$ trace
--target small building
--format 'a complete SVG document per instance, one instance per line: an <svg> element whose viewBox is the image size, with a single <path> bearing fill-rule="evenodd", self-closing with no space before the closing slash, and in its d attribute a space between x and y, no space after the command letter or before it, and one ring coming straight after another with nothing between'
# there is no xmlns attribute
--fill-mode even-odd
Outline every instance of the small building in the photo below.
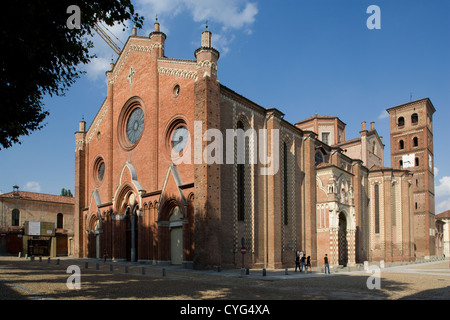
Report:
<svg viewBox="0 0 450 320"><path fill-rule="evenodd" d="M13 192L0 194L0 254L17 254L21 251L23 254L30 253L29 250L32 246L34 255L64 256L73 254L73 222L74 198L70 197L39 193L20 191L18 186L13 186ZM36 230L36 226L45 231L42 233L35 231L30 234L28 231L30 225Z"/></svg>
<svg viewBox="0 0 450 320"><path fill-rule="evenodd" d="M438 235L441 231L440 239L442 240L442 254L446 257L450 257L450 210L446 211L436 215L436 225L440 226L439 227L437 231Z"/></svg>

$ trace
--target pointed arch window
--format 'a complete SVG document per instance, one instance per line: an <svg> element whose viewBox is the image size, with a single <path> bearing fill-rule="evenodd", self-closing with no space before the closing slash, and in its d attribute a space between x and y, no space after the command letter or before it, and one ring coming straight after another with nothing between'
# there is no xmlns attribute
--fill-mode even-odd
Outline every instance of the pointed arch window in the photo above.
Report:
<svg viewBox="0 0 450 320"><path fill-rule="evenodd" d="M322 153L323 152L317 151L315 154L315 165L317 165L324 162L324 157Z"/></svg>
<svg viewBox="0 0 450 320"><path fill-rule="evenodd" d="M380 226L379 219L380 221L379 203L380 199L379 198L379 185L377 184L376 183L374 187L375 199L375 233L380 233Z"/></svg>
<svg viewBox="0 0 450 320"><path fill-rule="evenodd" d="M238 221L244 221L245 219L245 164L243 163L239 163L238 161L237 168L237 209ZM244 129L244 125L241 121L237 121L237 129Z"/></svg>
<svg viewBox="0 0 450 320"><path fill-rule="evenodd" d="M283 151L284 159L283 164L284 182L283 186L284 202L284 225L288 225L288 197L288 162L287 160L288 156L287 145L285 141L283 144Z"/></svg>

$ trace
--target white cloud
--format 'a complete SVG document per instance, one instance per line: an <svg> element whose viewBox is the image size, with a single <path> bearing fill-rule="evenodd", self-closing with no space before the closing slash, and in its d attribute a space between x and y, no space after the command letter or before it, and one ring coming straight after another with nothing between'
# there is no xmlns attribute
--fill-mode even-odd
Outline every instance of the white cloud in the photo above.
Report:
<svg viewBox="0 0 450 320"><path fill-rule="evenodd" d="M217 34L213 33L212 38L213 47L220 51L221 56L222 55L226 55L229 51L231 42L235 39L234 35L228 36L230 37L225 36L222 34Z"/></svg>
<svg viewBox="0 0 450 320"><path fill-rule="evenodd" d="M252 34L251 28L255 21L258 10L256 3L245 0L167 0L163 1L157 0L137 0L137 12L145 17L153 17L147 19L152 21L156 14L164 19L175 17L183 12L187 12L192 17L193 21L204 24L206 21L219 25L221 30L213 30L213 46L220 51L222 56L227 54L235 37L232 33L233 30L239 30L248 35ZM163 26L165 34L170 26L158 19Z"/></svg>
<svg viewBox="0 0 450 320"><path fill-rule="evenodd" d="M33 181L29 181L24 185L24 189L25 191L34 192L40 192L41 188L40 184L37 182Z"/></svg>
<svg viewBox="0 0 450 320"><path fill-rule="evenodd" d="M203 22L207 20L217 22L223 26L223 30L232 29L242 29L247 30L251 24L255 23L255 17L258 11L256 4L245 1L235 0L218 0L214 1L206 0L185 0L186 4L193 16L194 21L199 22Z"/></svg>
<svg viewBox="0 0 450 320"><path fill-rule="evenodd" d="M91 62L83 67L89 80L94 81L100 80L105 81L106 79L105 72L109 70L111 61L115 61L118 55L115 52L101 37L98 33L94 32L94 36L89 39L93 42L94 46L90 51L90 55L95 54L96 58L91 59ZM124 44L131 33L130 28L132 27L130 22L126 23L127 28L123 31L124 25L116 23L116 24L112 26L100 25L113 42L117 44L122 49Z"/></svg>
<svg viewBox="0 0 450 320"><path fill-rule="evenodd" d="M445 176L439 179L439 184L435 186L436 203L436 214L448 210L450 210L450 176ZM435 167L435 176L439 170Z"/></svg>
<svg viewBox="0 0 450 320"><path fill-rule="evenodd" d="M385 110L383 110L378 117L379 120L380 118L380 120L388 118L389 116L388 112Z"/></svg>
<svg viewBox="0 0 450 320"><path fill-rule="evenodd" d="M437 167L434 167L434 174L435 178L438 176L439 170Z"/></svg>
<svg viewBox="0 0 450 320"><path fill-rule="evenodd" d="M436 206L436 214L438 214L445 211L450 210L450 198L444 200L439 202Z"/></svg>
<svg viewBox="0 0 450 320"><path fill-rule="evenodd" d="M102 77L105 79L105 72L110 69L110 64L111 60L108 61L108 59L104 57L98 57L90 60L92 61L85 67L87 76L90 80L95 81Z"/></svg>
<svg viewBox="0 0 450 320"><path fill-rule="evenodd" d="M137 12L146 17L152 17L156 14L161 15L167 15L174 17L186 10L190 13L194 21L203 23L207 20L211 22L219 23L225 29L231 28L234 29L243 29L247 30L255 21L255 17L258 13L257 4L246 0L163 0L138 0Z"/></svg>
<svg viewBox="0 0 450 320"><path fill-rule="evenodd" d="M229 30L242 30L246 35L251 35L252 31L251 27L255 21L258 11L256 3L244 0L137 0L135 8L138 13L146 18L145 23L145 28L149 30L139 31L147 34L153 31L153 21L157 14L165 33L169 34L170 23L165 21L172 19L185 11L192 17L193 21L204 24L207 20L211 23L218 24L221 29L213 31L213 46L220 51L222 56L227 54L235 37ZM109 45L96 33L91 40L95 44L89 53L94 54L98 57L93 59L88 65L82 67L86 72L88 79L94 82L106 80L105 72L109 70L111 61L117 59L117 55ZM109 37L122 48L128 37L131 33L131 22L127 22L127 29L123 32L123 25L117 24L111 27L105 27L112 33L107 32Z"/></svg>
<svg viewBox="0 0 450 320"><path fill-rule="evenodd" d="M449 196L450 196L450 176L445 176L439 179L439 185L438 185L435 187L435 191L436 197Z"/></svg>

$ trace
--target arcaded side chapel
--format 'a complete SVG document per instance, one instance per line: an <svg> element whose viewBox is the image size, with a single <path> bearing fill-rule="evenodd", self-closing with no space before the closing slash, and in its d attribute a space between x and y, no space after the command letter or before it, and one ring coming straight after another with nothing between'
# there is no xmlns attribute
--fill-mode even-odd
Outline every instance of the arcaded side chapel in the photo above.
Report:
<svg viewBox="0 0 450 320"><path fill-rule="evenodd" d="M295 124L287 122L279 109L263 107L221 84L217 76L219 52L211 46L211 32L206 29L201 36L201 45L195 52L195 60L167 58L164 51L166 36L156 21L154 31L148 36L138 36L134 28L116 62L107 73L107 95L89 129L82 120L76 133L75 172L75 256L80 257L103 257L105 252L110 259L154 263L167 263L197 268L240 268L242 263L242 242L246 247L245 267L279 268L293 266L297 249L311 256L312 265L323 265L323 258L326 253L332 265L350 265L367 261L410 261L416 258L435 255L434 240L434 190L432 117L435 109L428 97L388 109L391 123L391 169L384 166L384 145L373 124L362 123L359 137L347 139L345 131L346 123L334 116L314 115ZM223 153L238 161L213 163L195 161L194 144L206 153L213 142L207 135L199 140L192 137L200 125L201 132L221 132L225 135L226 129L242 129L245 134L241 142L238 135L225 143ZM263 148L267 157L254 162L248 160ZM251 134L267 128L267 139ZM174 154L185 159L187 154L191 161L174 161ZM266 174L271 165L273 174Z"/></svg>

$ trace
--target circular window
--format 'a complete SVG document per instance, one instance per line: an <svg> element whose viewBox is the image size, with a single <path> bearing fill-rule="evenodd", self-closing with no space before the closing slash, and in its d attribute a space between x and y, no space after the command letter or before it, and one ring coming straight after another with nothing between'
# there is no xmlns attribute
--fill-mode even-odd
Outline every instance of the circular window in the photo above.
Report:
<svg viewBox="0 0 450 320"><path fill-rule="evenodd" d="M177 83L177 85L175 85L173 91L173 95L174 97L178 97L178 96L180 92L180 87Z"/></svg>
<svg viewBox="0 0 450 320"><path fill-rule="evenodd" d="M133 149L138 143L141 137L144 130L145 120L145 115L143 106L142 101L138 98L134 97L127 102L123 108L119 116L117 132L118 132L118 141L122 148L128 151Z"/></svg>
<svg viewBox="0 0 450 320"><path fill-rule="evenodd" d="M93 173L94 175L94 179L97 185L98 185L103 181L105 173L105 163L102 157L100 156L95 160L94 164Z"/></svg>
<svg viewBox="0 0 450 320"><path fill-rule="evenodd" d="M190 134L186 123L184 119L177 117L170 122L166 130L165 140L165 144L167 149L167 154L172 162L177 163L178 160L182 159L190 145Z"/></svg>
<svg viewBox="0 0 450 320"><path fill-rule="evenodd" d="M98 168L98 180L101 181L102 181L104 177L105 167L105 163L103 162L102 161Z"/></svg>
<svg viewBox="0 0 450 320"><path fill-rule="evenodd" d="M142 133L144 125L144 114L141 108L138 107L133 110L129 116L126 127L126 135L129 142L133 144L137 142L139 139Z"/></svg>
<svg viewBox="0 0 450 320"><path fill-rule="evenodd" d="M183 124L175 129L174 129L171 136L171 148L177 153L181 153L184 149L185 148L188 141L189 135L189 133L187 129Z"/></svg>

